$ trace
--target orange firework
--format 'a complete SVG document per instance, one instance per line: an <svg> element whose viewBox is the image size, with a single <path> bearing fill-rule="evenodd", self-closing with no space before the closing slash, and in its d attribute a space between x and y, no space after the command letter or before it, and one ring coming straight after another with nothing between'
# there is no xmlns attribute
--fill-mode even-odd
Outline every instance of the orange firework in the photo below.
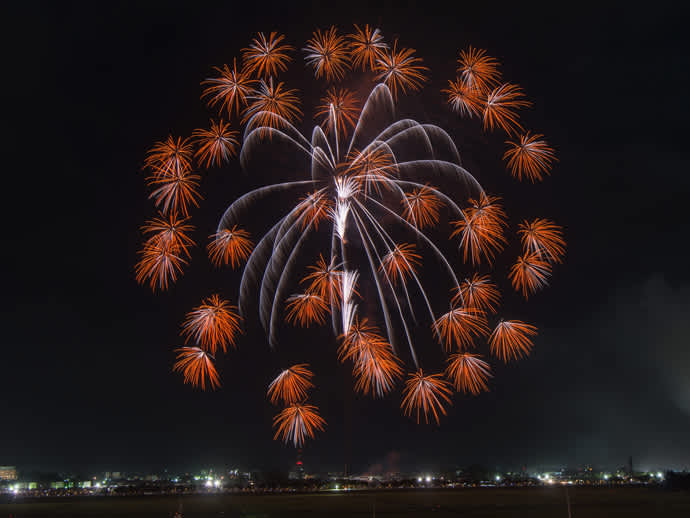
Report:
<svg viewBox="0 0 690 518"><path fill-rule="evenodd" d="M241 332L240 323L242 318L236 312L237 308L215 294L201 302L202 304L186 315L181 334L186 337L186 341L192 339L204 349L214 355L219 347L225 352L228 345L234 348L237 334Z"/></svg>
<svg viewBox="0 0 690 518"><path fill-rule="evenodd" d="M520 235L523 248L525 251L535 253L550 262L561 263L565 250L566 243L563 238L562 228L550 220L541 218L536 218L532 221L525 220L519 226L518 235Z"/></svg>
<svg viewBox="0 0 690 518"><path fill-rule="evenodd" d="M453 384L457 391L461 391L466 394L470 393L477 396L481 391L488 391L487 379L492 377L489 364L481 359L480 355L468 353L457 353L449 356L448 365L446 369L446 374Z"/></svg>
<svg viewBox="0 0 690 518"><path fill-rule="evenodd" d="M316 119L321 119L321 126L327 134L334 132L334 123L338 134L344 137L350 129L355 127L360 111L357 100L354 93L345 88L330 87L321 101L321 105L317 106Z"/></svg>
<svg viewBox="0 0 690 518"><path fill-rule="evenodd" d="M518 85L507 83L497 87L488 94L484 108L484 129L488 129L492 130L496 127L499 127L509 134L515 133L522 130L516 110L520 108L531 106L531 103L525 99L522 91Z"/></svg>
<svg viewBox="0 0 690 518"><path fill-rule="evenodd" d="M476 273L470 278L464 279L460 284L455 295L452 300L452 304L457 304L476 309L482 312L490 312L495 313L500 299L500 293L495 284L492 283L488 275L481 275Z"/></svg>
<svg viewBox="0 0 690 518"><path fill-rule="evenodd" d="M380 196L382 187L390 189L394 189L395 185L392 180L398 175L398 169L395 162L395 158L387 147L380 145L372 148L369 148L362 152L353 149L350 153L350 159L347 164L346 173L355 179L363 191L365 197L374 192Z"/></svg>
<svg viewBox="0 0 690 518"><path fill-rule="evenodd" d="M447 101L453 110L463 117L467 117L480 116L482 109L482 100L479 92L468 86L460 79L456 79L456 81L448 81L449 87L440 91L447 94Z"/></svg>
<svg viewBox="0 0 690 518"><path fill-rule="evenodd" d="M195 129L192 135L196 142L198 149L195 155L198 159L200 164L207 168L212 165L219 166L223 163L227 163L231 157L235 157L237 147L239 143L237 139L238 132L230 129L230 123L225 123L222 119L218 122L212 121L210 129Z"/></svg>
<svg viewBox="0 0 690 518"><path fill-rule="evenodd" d="M393 284L400 282L404 283L408 277L415 273L415 267L421 266L421 256L416 253L415 245L407 243L396 244L394 248L381 258L381 264L378 271L383 271Z"/></svg>
<svg viewBox="0 0 690 518"><path fill-rule="evenodd" d="M298 364L282 371L269 385L267 394L272 404L277 404L279 401L287 405L300 402L306 399L308 390L315 386L311 381L313 374L308 368L310 364Z"/></svg>
<svg viewBox="0 0 690 518"><path fill-rule="evenodd" d="M300 283L310 283L306 292L315 294L322 298L326 304L334 303L339 306L342 291L341 276L343 271L338 269L335 263L335 258L331 258L331 262L327 264L321 253L316 265L307 267L311 272L302 279Z"/></svg>
<svg viewBox="0 0 690 518"><path fill-rule="evenodd" d="M354 373L357 379L355 386L355 390L366 395L371 394L375 397L382 397L393 389L396 380L403 374L399 359L395 355L389 343L380 333L377 327L368 324L367 319L363 319L361 323L357 318L352 324L347 334L342 337L342 343L339 349L339 356L342 361L352 360L354 364Z"/></svg>
<svg viewBox="0 0 690 518"><path fill-rule="evenodd" d="M405 385L404 394L404 398L401 405L404 411L404 415L411 416L416 412L417 422L419 425L421 415L423 414L425 422L429 424L429 417L432 416L438 425L440 421L439 413L445 415L447 414L443 404L451 404L450 396L452 392L447 381L444 380L440 374L424 375L421 368L415 373L410 375Z"/></svg>
<svg viewBox="0 0 690 518"><path fill-rule="evenodd" d="M383 54L388 47L385 43L382 35L379 29L372 29L367 23L362 30L355 24L355 32L349 35L350 41L350 49L353 68L360 68L365 71L367 67L372 71L375 70L376 62Z"/></svg>
<svg viewBox="0 0 690 518"><path fill-rule="evenodd" d="M250 233L233 224L232 229L224 229L210 236L213 240L207 245L207 249L211 262L216 266L224 265L230 264L232 268L236 268L250 256L253 248L253 242L249 239Z"/></svg>
<svg viewBox="0 0 690 518"><path fill-rule="evenodd" d="M502 250L506 241L503 235L503 226L505 226L505 215L501 205L497 202L498 198L482 195L479 202L470 199L471 206L465 211L465 218L451 222L456 229L451 233L451 238L457 235L461 237L460 246L463 251L463 258L466 263L470 259L473 264L479 264L484 256L490 264L496 254Z"/></svg>
<svg viewBox="0 0 690 518"><path fill-rule="evenodd" d="M337 30L335 26L331 26L327 31L321 32L320 28L313 32L313 37L307 41L307 46L303 49L307 54L304 61L314 67L315 75L317 79L323 76L329 81L342 79L349 67L348 44L344 36L337 34Z"/></svg>
<svg viewBox="0 0 690 518"><path fill-rule="evenodd" d="M188 263L179 256L179 249L175 249L171 246L160 241L152 241L144 244L143 249L139 252L141 259L135 266L136 281L140 284L144 284L148 280L152 290L158 289L165 290L168 288L168 282L175 282L178 276L182 271L182 265Z"/></svg>
<svg viewBox="0 0 690 518"><path fill-rule="evenodd" d="M289 122L293 122L301 117L302 113L298 106L300 102L297 96L297 90L291 89L285 89L283 81L276 84L271 76L268 83L263 80L261 80L257 91L250 97L251 103L245 110L242 122L244 123L256 117L253 122L253 127L262 126L274 128L278 128L284 125L283 119Z"/></svg>
<svg viewBox="0 0 690 518"><path fill-rule="evenodd" d="M543 259L540 253L533 252L529 252L519 257L517 261L511 268L509 275L512 285L516 291L521 291L526 299L538 290L548 284L547 280L551 272L551 265Z"/></svg>
<svg viewBox="0 0 690 518"><path fill-rule="evenodd" d="M300 217L302 229L304 229L307 225L312 224L318 230L319 223L324 220L330 218L331 209L333 204L331 198L322 190L310 193L299 200L298 207L301 211Z"/></svg>
<svg viewBox="0 0 690 518"><path fill-rule="evenodd" d="M279 71L285 71L287 68L287 63L291 61L288 52L294 50L292 46L285 44L280 45L280 42L286 37L275 32L271 32L268 38L262 33L258 33L258 38L254 38L248 48L242 49L242 57L245 71L251 74L255 74L259 77L276 76Z"/></svg>
<svg viewBox="0 0 690 518"><path fill-rule="evenodd" d="M435 188L427 186L423 186L405 194L405 199L400 201L403 207L403 216L406 220L420 229L432 226L438 222L439 214L439 210L443 205L440 199L434 194Z"/></svg>
<svg viewBox="0 0 690 518"><path fill-rule="evenodd" d="M543 135L539 134L531 135L528 133L520 137L519 142L505 141L510 146L503 156L504 160L508 160L508 165L512 176L520 180L524 178L530 180L533 184L537 181L542 181L544 175L549 175L552 166L552 162L557 161L553 148L550 147L545 140L539 140Z"/></svg>
<svg viewBox="0 0 690 518"><path fill-rule="evenodd" d="M489 339L491 353L501 359L506 363L512 359L518 360L524 356L529 355L533 345L532 340L528 337L537 335L537 327L515 320L513 321L502 321L496 326Z"/></svg>
<svg viewBox="0 0 690 518"><path fill-rule="evenodd" d="M408 90L415 91L420 89L422 84L426 79L424 72L429 69L422 65L422 59L414 56L415 49L407 48L397 49L397 40L395 40L391 51L383 51L376 61L376 65L375 69L378 74L375 79L383 81L390 89L395 99L399 89L405 94Z"/></svg>
<svg viewBox="0 0 690 518"><path fill-rule="evenodd" d="M153 233L153 235L147 239L147 245L153 245L160 244L162 248L178 252L183 252L189 259L190 255L187 248L195 246L195 242L186 234L194 230L194 226L186 224L189 218L179 218L177 214L171 213L167 218L162 214L157 218L147 221L145 225L140 228L144 234Z"/></svg>
<svg viewBox="0 0 690 518"><path fill-rule="evenodd" d="M176 176L191 169L193 150L192 142L189 138L173 137L171 134L166 140L157 142L148 152L145 162L145 167L151 170L155 179L167 176Z"/></svg>
<svg viewBox="0 0 690 518"><path fill-rule="evenodd" d="M441 343L447 351L451 350L455 345L460 351L474 346L473 341L474 338L482 335L487 336L489 331L483 312L475 308L469 307L458 307L448 312L441 316L432 324L432 328Z"/></svg>
<svg viewBox="0 0 690 518"><path fill-rule="evenodd" d="M157 188L148 197L154 199L156 208L160 206L162 214L181 212L185 217L188 216L188 206L192 205L198 208L199 204L198 201L201 197L198 191L200 176L187 171L179 171L174 174L156 177L155 175L149 179L149 185Z"/></svg>
<svg viewBox="0 0 690 518"><path fill-rule="evenodd" d="M295 447L301 447L306 438L313 438L316 431L323 431L326 423L324 419L318 414L318 408L313 405L299 403L295 403L282 410L274 419L273 427L277 429L273 440L281 439L285 444L292 442Z"/></svg>
<svg viewBox="0 0 690 518"><path fill-rule="evenodd" d="M487 55L485 50L479 49L474 49L471 45L467 51L460 51L460 56L458 60L458 67L457 71L463 84L470 89L482 94L486 94L492 88L500 81L500 73L498 70L499 63L493 58Z"/></svg>
<svg viewBox="0 0 690 518"><path fill-rule="evenodd" d="M226 63L222 69L214 66L214 70L218 72L219 76L215 78L210 78L202 81L202 85L206 84L209 85L203 92L201 97L209 96L208 105L213 106L220 103L222 109L226 109L229 118L234 113L239 114L241 108L247 104L247 96L251 93L256 80L251 78L249 71L244 70L238 71L237 66L236 59L233 59L233 66L231 70Z"/></svg>
<svg viewBox="0 0 690 518"><path fill-rule="evenodd" d="M325 324L325 316L330 310L323 298L318 295L309 293L291 295L287 300L287 304L286 308L288 312L286 316L286 321L295 325L299 325L302 327L307 327L315 322L320 325Z"/></svg>
<svg viewBox="0 0 690 518"><path fill-rule="evenodd" d="M210 355L205 351L198 347L182 347L174 350L177 354L176 361L173 367L173 372L182 372L184 376L184 383L188 383L195 387L199 387L205 391L207 382L210 389L215 389L220 387L220 380Z"/></svg>

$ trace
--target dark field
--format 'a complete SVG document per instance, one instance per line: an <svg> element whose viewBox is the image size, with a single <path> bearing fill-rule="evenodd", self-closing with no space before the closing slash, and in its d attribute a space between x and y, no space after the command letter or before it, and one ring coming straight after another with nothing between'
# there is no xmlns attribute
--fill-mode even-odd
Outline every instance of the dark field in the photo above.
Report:
<svg viewBox="0 0 690 518"><path fill-rule="evenodd" d="M0 518L57 517L172 517L181 505L185 518L235 517L324 517L332 518L360 516L394 517L398 516L441 517L567 517L566 494L563 487L546 488L374 491L263 496L243 495L218 495L175 497L105 497L50 499L41 499L16 503L0 503ZM569 487L572 518L621 517L690 517L690 493L643 488L585 488Z"/></svg>

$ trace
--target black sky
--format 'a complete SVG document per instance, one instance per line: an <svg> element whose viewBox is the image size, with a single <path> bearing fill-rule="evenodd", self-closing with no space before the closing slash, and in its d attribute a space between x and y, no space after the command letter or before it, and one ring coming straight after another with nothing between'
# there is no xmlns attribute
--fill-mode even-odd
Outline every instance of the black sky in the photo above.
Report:
<svg viewBox="0 0 690 518"><path fill-rule="evenodd" d="M180 320L200 298L218 290L237 300L227 276L206 271L200 249L193 266L172 291L155 295L135 284L132 273L140 238L137 227L153 214L140 168L147 148L168 133L185 134L207 122L198 84L216 66L230 61L257 31L280 30L299 48L316 27L370 23L417 50L431 68L431 81L419 99L406 99L404 109L415 118L439 124L456 137L479 132L443 110L438 90L452 74L457 50L474 44L501 60L505 77L522 85L536 105L524 118L557 148L560 161L551 178L532 190L511 181L500 167L501 139L495 136L458 144L482 183L511 201L520 216L549 216L565 226L569 247L566 263L557 269L551 287L518 311L541 329L533 356L517 365L497 369L491 392L473 400L458 398L441 427L416 426L397 411L397 395L384 402L355 401L353 462L360 469L398 457L402 467L464 465L474 462L509 466L576 463L623 465L630 454L642 466L690 467L690 303L687 127L688 49L683 13L654 2L642 10L632 7L560 8L469 6L457 1L453 7L387 5L371 7L254 3L198 6L148 2L117 5L82 4L31 5L5 18L6 81L15 92L6 97L4 220L9 235L3 248L2 355L0 359L0 463L23 467L86 469L155 469L206 465L286 466L295 452L271 440L272 411L262 392L284 358L269 351L263 333L252 329L222 365L224 388L217 393L196 393L169 372ZM342 371L323 372L317 401L329 422L328 431L304 451L310 465L337 468L343 463ZM235 166L209 174L202 187L207 198L195 217L199 241L212 230L225 205L253 185Z"/></svg>

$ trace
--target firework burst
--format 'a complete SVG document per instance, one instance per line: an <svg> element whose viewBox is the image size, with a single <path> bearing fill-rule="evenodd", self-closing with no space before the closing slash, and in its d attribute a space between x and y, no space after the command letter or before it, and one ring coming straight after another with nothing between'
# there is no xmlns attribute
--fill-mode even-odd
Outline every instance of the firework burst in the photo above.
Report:
<svg viewBox="0 0 690 518"><path fill-rule="evenodd" d="M306 63L316 77L330 83L316 99L301 100L297 91L276 78L289 67L294 49L279 32L259 33L241 53L242 63L213 68L216 76L203 80L202 99L226 118L213 113L209 129L196 129L190 138L168 136L150 148L143 163L159 215L143 225L144 243L134 272L139 283L163 290L180 277L194 243L188 213L200 203L199 178L193 167L227 166L236 155L249 180L278 171L282 181L271 180L235 198L226 209L206 248L211 264L241 269L237 307L215 294L187 314L181 333L190 345L177 349L174 370L183 373L185 383L204 389L221 385L213 354L234 349L243 321L256 317L273 349L279 346L286 323L298 326L329 325L338 343L337 358L351 365L355 391L375 398L392 397L403 379L401 411L418 421L440 423L453 391L475 395L487 390L492 369L478 352L482 346L504 363L530 355L537 329L520 321L500 319L500 284L510 284L526 299L545 286L555 266L563 260L565 249L562 228L546 218L523 220L513 233L501 199L488 193L464 166L454 140L443 128L396 115L396 99L403 95L419 96L429 71L414 49L386 43L377 27L355 25L353 33L342 35L333 27L315 31L303 47ZM443 91L450 109L463 117L482 117L484 130L500 129L511 136L504 156L510 176L535 182L549 174L557 159L542 135L525 132L517 113L531 104L518 86L502 79L497 61L485 51L471 47L461 51L456 66L448 60L453 77ZM326 426L316 407L307 402L314 376L307 363L291 362L268 386L268 400L284 407L274 419L275 438L299 446ZM504 250L517 236L523 251L505 278ZM420 352L417 334L433 332L440 353ZM302 132L302 107L316 106L313 115L317 125ZM361 100L343 85L356 85L357 94L372 77L376 85ZM447 360L440 368L427 365L427 360L443 352ZM434 300L449 291L452 300Z"/></svg>

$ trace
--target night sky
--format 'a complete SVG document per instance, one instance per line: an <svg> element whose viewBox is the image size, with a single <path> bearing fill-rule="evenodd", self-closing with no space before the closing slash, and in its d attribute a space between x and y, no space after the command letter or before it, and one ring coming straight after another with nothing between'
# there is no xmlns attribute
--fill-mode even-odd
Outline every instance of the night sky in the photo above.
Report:
<svg viewBox="0 0 690 518"><path fill-rule="evenodd" d="M199 84L217 66L230 62L258 31L279 30L299 49L315 28L367 23L380 27L389 43L396 34L404 46L414 47L432 71L423 93L405 97L399 110L417 120L438 124L454 136L468 167L490 192L504 196L513 226L524 217L550 217L565 227L568 250L565 263L555 268L552 285L525 304L507 293L506 310L540 328L535 350L527 360L496 368L491 392L475 398L457 396L441 427L417 425L398 411L399 391L384 401L354 400L352 426L352 459L355 470L463 466L474 462L505 467L572 464L623 465L631 454L637 467L690 467L690 298L688 107L686 75L690 63L682 14L652 2L645 11L630 7L542 11L519 3L510 8L468 6L403 8L393 1L386 7L295 7L294 3L247 2L243 7L173 7L167 2L119 6L94 4L32 5L5 18L5 81L15 92L4 99L11 118L5 118L4 216L2 342L0 361L0 462L24 469L184 469L205 466L288 467L295 450L272 440L271 421L274 411L264 397L266 384L286 362L312 361L318 366L314 399L329 424L327 431L303 450L308 469L343 469L345 436L343 395L347 382L344 368L336 364L329 331L287 332L279 351L271 352L259 325L250 324L238 350L220 360L223 388L215 393L193 391L170 372L183 314L216 290L236 302L238 272L213 270L198 247L190 268L170 292L154 294L134 281L133 267L141 241L138 227L155 214L141 169L147 148L170 132L185 135L208 122ZM535 187L512 181L502 165L503 140L499 134L483 135L477 123L458 119L445 107L439 90L454 73L457 51L472 44L499 58L505 78L522 86L536 106L523 114L527 127L545 135L560 157L551 177ZM193 212L196 242L206 243L226 205L257 184L242 173L236 160L228 167L204 173L202 208ZM303 91L308 120L320 91L299 56L284 79ZM511 260L503 255L499 263L504 271Z"/></svg>

